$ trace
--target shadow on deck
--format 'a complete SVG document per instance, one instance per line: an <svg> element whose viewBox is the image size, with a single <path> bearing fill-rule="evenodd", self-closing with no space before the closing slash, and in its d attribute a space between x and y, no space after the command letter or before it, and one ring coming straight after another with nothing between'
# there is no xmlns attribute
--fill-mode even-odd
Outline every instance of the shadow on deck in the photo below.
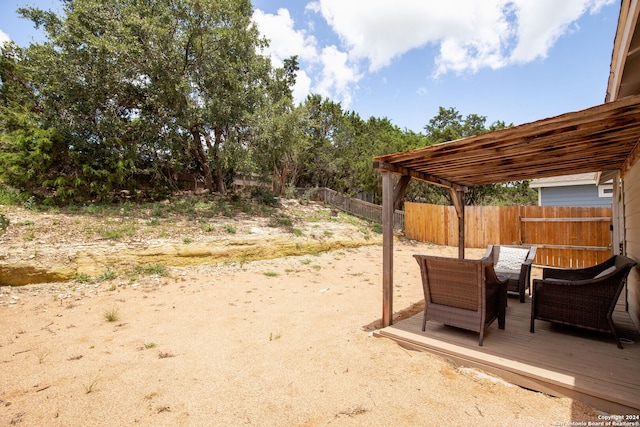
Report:
<svg viewBox="0 0 640 427"><path fill-rule="evenodd" d="M601 411L620 415L640 413L640 335L634 327L628 314L620 302L613 318L624 349L618 349L612 336L536 320L534 334L530 333L530 298L524 303L509 297L505 330L499 330L496 321L485 332L484 346L478 346L478 334L448 326L434 321L428 321L425 333L421 330L422 312L375 332L376 336L387 337L407 348L434 353L450 360L455 364L477 368L500 377L514 384L551 395L569 397L586 403Z"/></svg>

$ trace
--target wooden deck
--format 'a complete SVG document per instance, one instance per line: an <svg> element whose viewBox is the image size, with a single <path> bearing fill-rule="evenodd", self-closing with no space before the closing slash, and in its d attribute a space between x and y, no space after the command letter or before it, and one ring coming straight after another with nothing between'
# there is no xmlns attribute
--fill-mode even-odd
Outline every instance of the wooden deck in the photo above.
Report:
<svg viewBox="0 0 640 427"><path fill-rule="evenodd" d="M502 378L511 383L556 396L564 396L580 400L602 411L620 415L640 413L640 335L635 329L628 314L622 310L622 303L614 314L614 321L625 349L618 349L613 338L609 336L537 320L535 324L535 333L530 333L530 299L521 304L519 300L509 297L505 330L499 330L496 321L485 331L484 346L478 346L478 334L443 325L434 321L427 322L426 332L421 332L422 312L376 332L376 336L387 337L408 348L435 353L459 365L474 367Z"/></svg>

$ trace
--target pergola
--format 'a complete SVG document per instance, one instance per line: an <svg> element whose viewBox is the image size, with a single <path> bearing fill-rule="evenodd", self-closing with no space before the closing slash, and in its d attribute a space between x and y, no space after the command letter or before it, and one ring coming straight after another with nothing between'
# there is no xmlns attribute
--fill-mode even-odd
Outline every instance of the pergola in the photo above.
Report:
<svg viewBox="0 0 640 427"><path fill-rule="evenodd" d="M632 96L583 110L484 134L399 153L376 157L373 166L382 173L383 213L383 327L392 324L393 302L393 212L403 199L407 186L412 178L449 189L459 220L459 257L464 258L464 195L469 187L478 185L601 171L608 180L618 171L625 171L640 154L640 96ZM400 177L394 187L394 174Z"/></svg>

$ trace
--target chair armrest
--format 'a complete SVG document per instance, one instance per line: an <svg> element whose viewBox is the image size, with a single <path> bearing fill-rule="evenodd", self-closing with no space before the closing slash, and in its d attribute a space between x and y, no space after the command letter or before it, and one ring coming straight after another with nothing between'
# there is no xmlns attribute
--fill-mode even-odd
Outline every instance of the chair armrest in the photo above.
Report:
<svg viewBox="0 0 640 427"><path fill-rule="evenodd" d="M483 261L490 262L491 264L495 264L494 255L493 256L494 251L493 249L493 245L489 245L485 253L481 259Z"/></svg>
<svg viewBox="0 0 640 427"><path fill-rule="evenodd" d="M492 264L487 264L486 267L486 279L488 283L493 284L505 285L508 284L508 279L500 280L496 274Z"/></svg>
<svg viewBox="0 0 640 427"><path fill-rule="evenodd" d="M575 281L588 280L593 278L592 274L583 270L577 269L564 269L548 268L544 268L542 274L542 279L558 279L570 281Z"/></svg>
<svg viewBox="0 0 640 427"><path fill-rule="evenodd" d="M538 283L546 286L570 286L574 287L596 285L596 286L601 282L607 281L607 277L603 278L595 279L591 278L589 279L573 280L558 278L533 279L535 287Z"/></svg>

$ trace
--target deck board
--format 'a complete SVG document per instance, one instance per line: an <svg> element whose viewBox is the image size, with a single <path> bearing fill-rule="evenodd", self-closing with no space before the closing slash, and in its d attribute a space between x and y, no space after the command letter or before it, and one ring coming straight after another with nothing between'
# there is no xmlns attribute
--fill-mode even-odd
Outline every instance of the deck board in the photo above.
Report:
<svg viewBox="0 0 640 427"><path fill-rule="evenodd" d="M478 334L447 326L435 321L429 321L425 332L421 332L422 312L376 332L377 336L387 337L408 348L435 353L452 361L457 364L479 368L515 384L556 396L565 396L581 400L600 410L613 414L640 413L640 335L634 327L629 316L620 303L614 315L614 320L619 337L630 341L623 344L624 349L619 350L612 336L536 320L534 333L529 333L530 319L530 297L522 305L517 299L509 298L505 330L499 330L496 321L485 331L484 346L478 346Z"/></svg>

